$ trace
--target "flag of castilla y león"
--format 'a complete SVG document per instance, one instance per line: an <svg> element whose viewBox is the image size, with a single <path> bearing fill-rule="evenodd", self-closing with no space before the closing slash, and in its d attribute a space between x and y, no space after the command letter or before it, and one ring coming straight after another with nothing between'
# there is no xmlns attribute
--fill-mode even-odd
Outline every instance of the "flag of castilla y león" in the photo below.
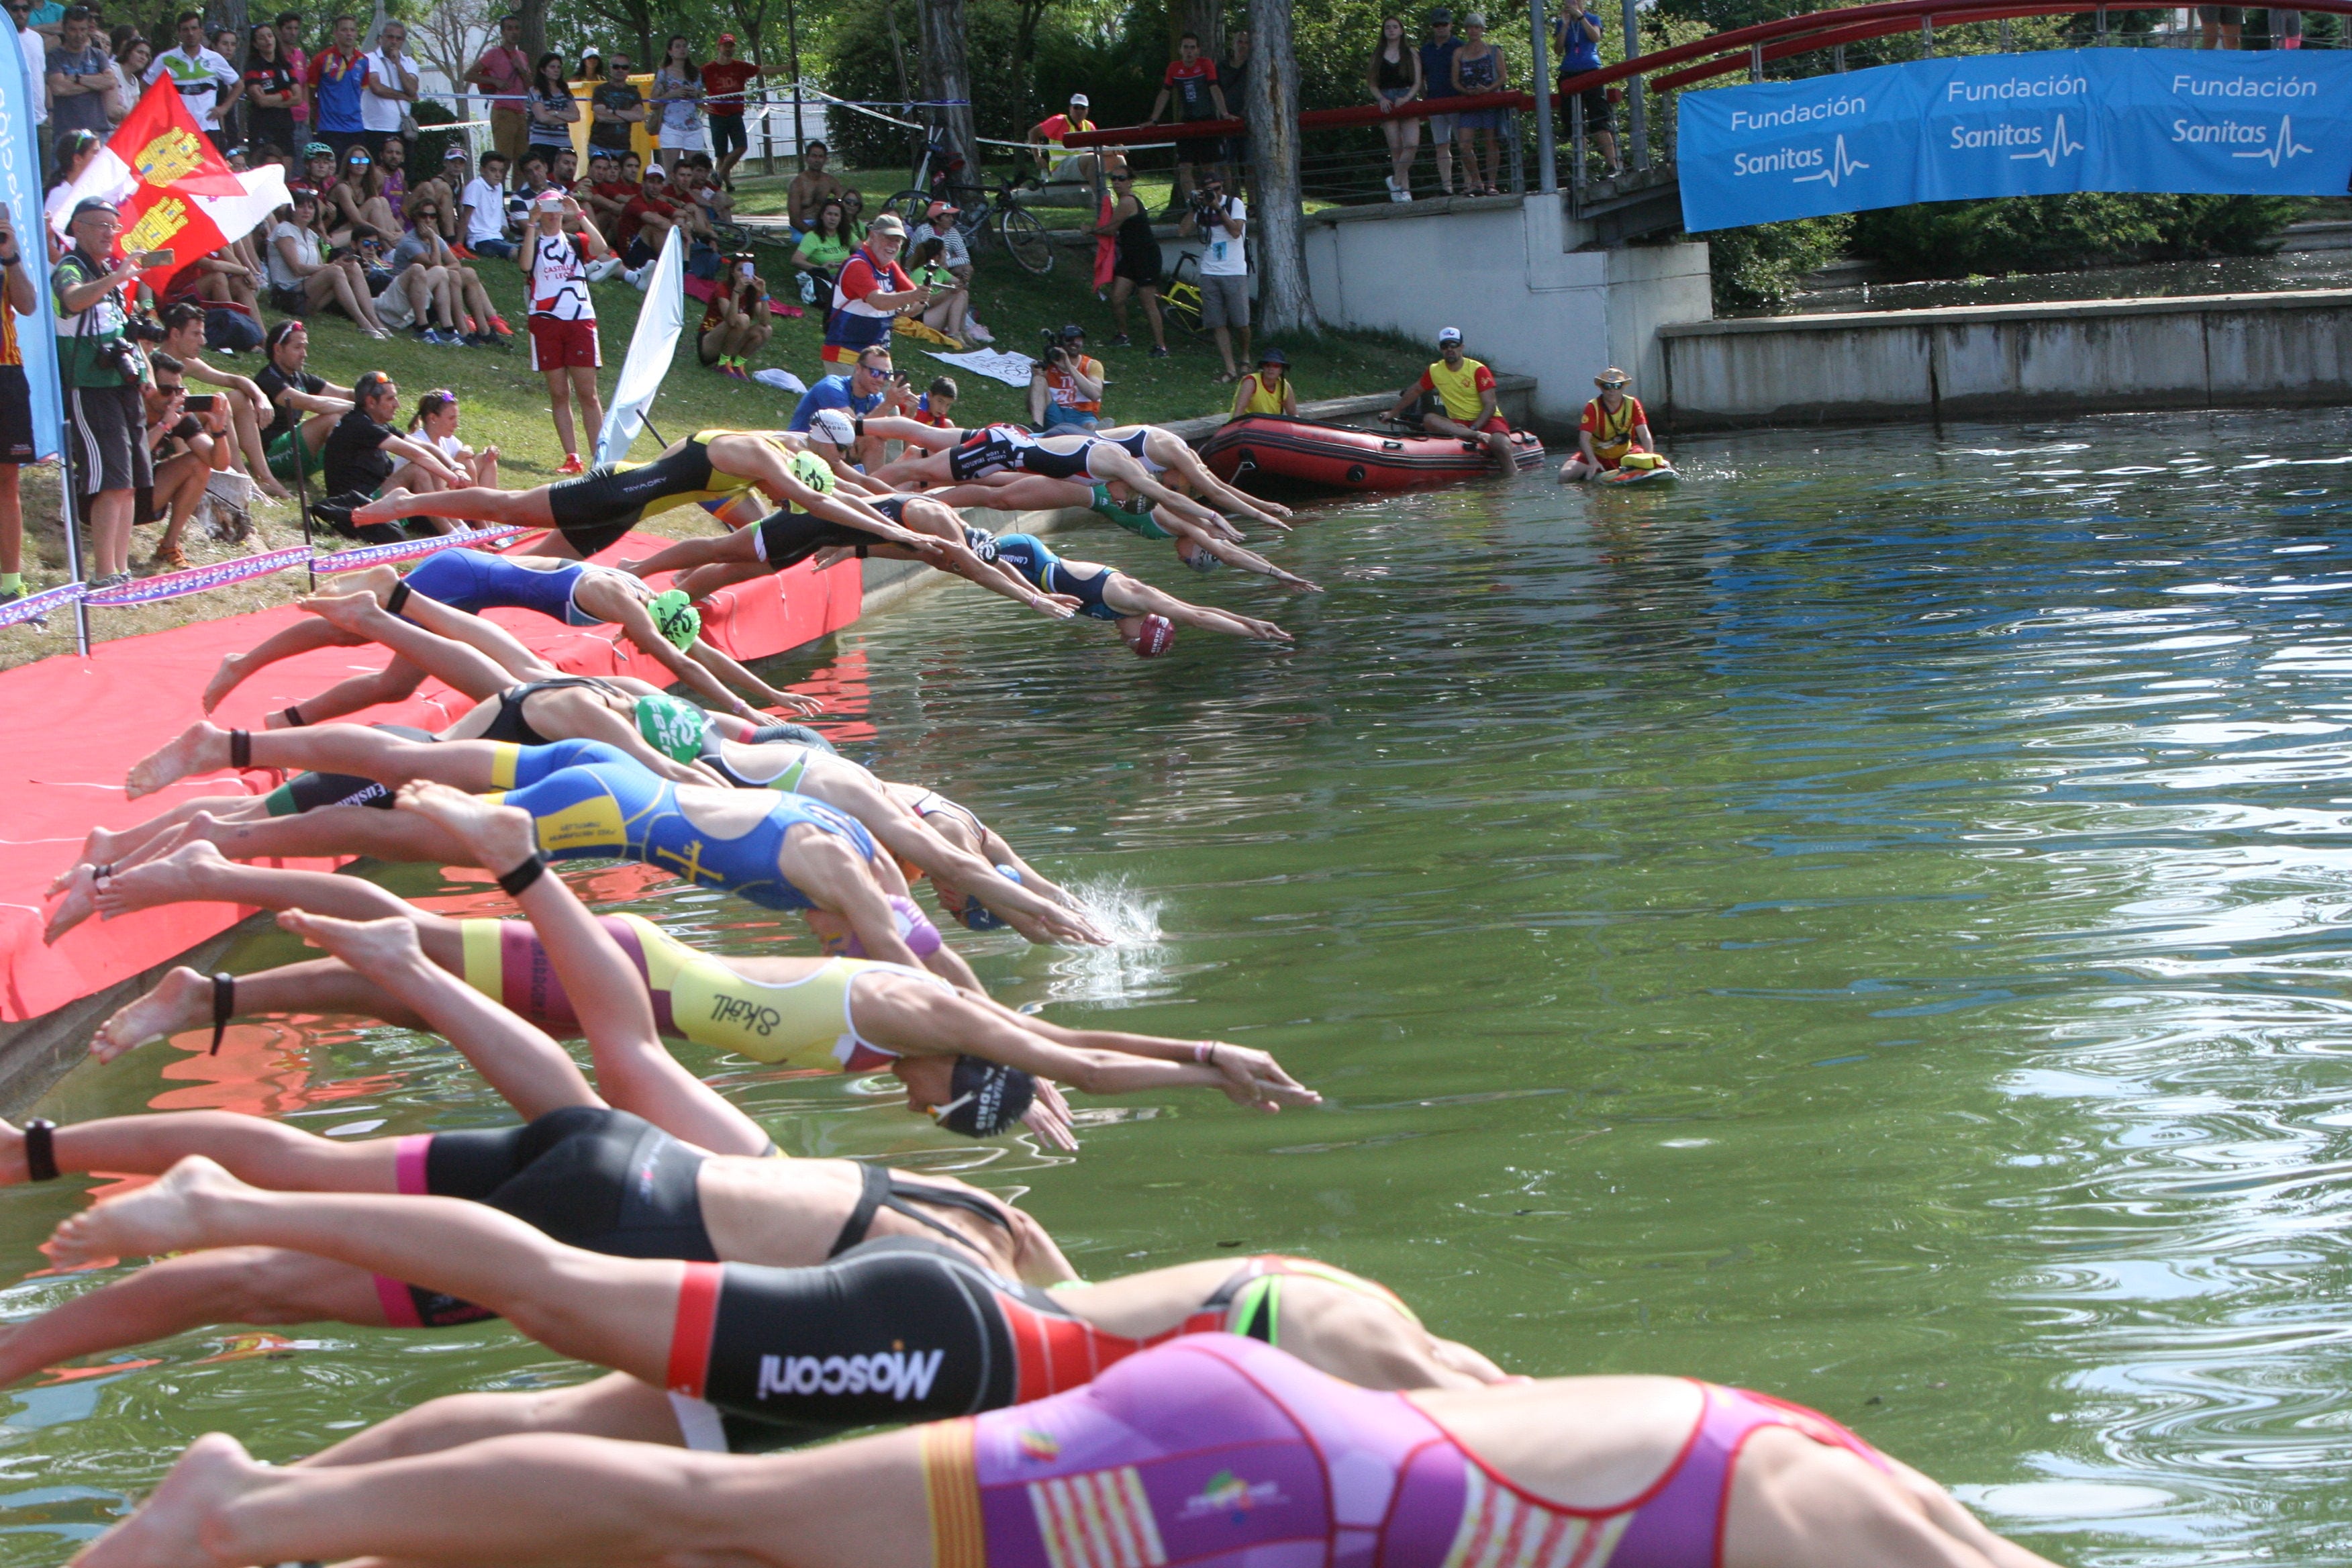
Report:
<svg viewBox="0 0 2352 1568"><path fill-rule="evenodd" d="M116 243L119 255L170 250L173 261L142 273L143 281L158 291L181 268L254 229L288 199L282 170L272 164L243 174L230 169L210 140L200 131L167 74L151 87L73 184L55 213L52 226L63 239L73 206L93 196L114 202L124 225Z"/></svg>

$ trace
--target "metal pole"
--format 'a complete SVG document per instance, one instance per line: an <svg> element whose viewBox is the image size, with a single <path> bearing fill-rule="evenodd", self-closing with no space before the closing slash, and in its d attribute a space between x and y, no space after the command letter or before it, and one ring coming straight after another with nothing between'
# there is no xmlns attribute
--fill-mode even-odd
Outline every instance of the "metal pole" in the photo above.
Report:
<svg viewBox="0 0 2352 1568"><path fill-rule="evenodd" d="M1843 74L1847 68L1843 44L1839 44L1832 47L1832 68L1836 73Z"/></svg>
<svg viewBox="0 0 2352 1568"><path fill-rule="evenodd" d="M1764 52L1762 42L1752 42L1749 47L1749 78L1752 82L1759 82L1765 79Z"/></svg>
<svg viewBox="0 0 2352 1568"><path fill-rule="evenodd" d="M1644 170L1648 165L1645 90L1643 78L1638 75L1626 79L1626 93L1633 167ZM1624 58L1629 60L1638 58L1640 47L1638 0L1622 0Z"/></svg>
<svg viewBox="0 0 2352 1568"><path fill-rule="evenodd" d="M1933 16L1923 16L1921 20L1921 33L1923 51L1923 57L1932 57L1935 53L1935 40Z"/></svg>
<svg viewBox="0 0 2352 1568"><path fill-rule="evenodd" d="M806 145L803 116L803 102L800 58L798 54L796 9L792 0L786 0L786 14L788 36L788 66L793 77L793 154L796 159L804 156ZM768 142L772 154L772 135Z"/></svg>
<svg viewBox="0 0 2352 1568"><path fill-rule="evenodd" d="M2096 45L2105 46L2108 41L2107 8L2103 5L2096 8Z"/></svg>
<svg viewBox="0 0 2352 1568"><path fill-rule="evenodd" d="M71 466L63 448L67 432L71 428L64 419L62 373L57 388L60 450L55 455L60 475L60 514L68 552L69 581L86 582L80 554L75 491L76 486ZM77 649L79 656L88 658L90 646L87 605L78 598L74 604Z"/></svg>
<svg viewBox="0 0 2352 1568"><path fill-rule="evenodd" d="M1999 48L2000 52L2011 52L2013 47L2011 23L2011 19L2003 16L1999 23Z"/></svg>
<svg viewBox="0 0 2352 1568"><path fill-rule="evenodd" d="M1556 163L1556 132L1553 111L1553 93L1548 60L1548 16L1544 0L1529 0L1535 107L1538 144L1538 173L1539 192L1555 195L1559 190ZM1573 107L1563 106L1573 116Z"/></svg>

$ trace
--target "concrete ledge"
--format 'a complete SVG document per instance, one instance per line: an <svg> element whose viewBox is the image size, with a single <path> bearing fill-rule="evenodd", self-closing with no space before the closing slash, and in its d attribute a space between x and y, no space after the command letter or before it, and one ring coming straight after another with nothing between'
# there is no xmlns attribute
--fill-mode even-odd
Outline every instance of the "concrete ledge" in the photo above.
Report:
<svg viewBox="0 0 2352 1568"><path fill-rule="evenodd" d="M1298 409L1301 419L1346 424L1370 424L1369 416L1380 414L1395 405L1396 391L1303 402ZM1528 425L1538 380L1533 376L1496 374L1497 410L1517 426ZM1226 415L1215 415L1166 424L1163 427L1196 447L1227 421Z"/></svg>
<svg viewBox="0 0 2352 1568"><path fill-rule="evenodd" d="M1661 424L1678 430L2141 409L2352 404L2352 290L2284 290L2189 297L1992 305L1664 324L1656 334L1665 370Z"/></svg>

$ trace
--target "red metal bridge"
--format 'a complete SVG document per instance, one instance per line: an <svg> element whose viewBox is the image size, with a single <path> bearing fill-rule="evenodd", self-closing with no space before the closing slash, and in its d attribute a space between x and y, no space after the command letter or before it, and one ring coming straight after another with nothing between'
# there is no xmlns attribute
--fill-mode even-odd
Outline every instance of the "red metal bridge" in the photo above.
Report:
<svg viewBox="0 0 2352 1568"><path fill-rule="evenodd" d="M2013 0L1885 0L1780 18L1640 55L1596 71L1563 79L1542 99L1524 90L1419 101L1411 106L1421 116L1489 108L1512 109L1535 121L1532 136L1512 126L1512 184L1515 191L1562 191L1571 216L1592 225L1592 238L1602 244L1670 231L1681 223L1673 153L1673 93L1732 74L1763 81L1777 64L1811 55L1828 57L1784 72L1794 77L1844 69L1846 46L1916 34L1926 55L1937 52L1938 30L1989 23L1998 30L1989 41L2004 53L2013 47L2009 23L2024 17L2086 17L2082 47L2183 45L2194 37L2127 32L2110 26L2111 17L2158 8L2100 5L2083 0L2020 4ZM1394 119L1373 104L1302 112L1302 183L1309 196L1345 202L1385 200L1381 184L1386 155L1366 145L1360 130ZM1580 118L1565 111L1572 100L1597 87L1616 99L1623 172L1614 175L1592 169ZM1069 137L1072 147L1165 143L1175 133L1188 139L1246 135L1243 121L1111 128ZM1536 0L1531 29L1538 71L1545 71L1546 6ZM2300 0L2297 11L2352 16L2352 0ZM1638 37L1634 0L1623 0L1626 37ZM1526 169L1521 149L1532 142L1537 167Z"/></svg>

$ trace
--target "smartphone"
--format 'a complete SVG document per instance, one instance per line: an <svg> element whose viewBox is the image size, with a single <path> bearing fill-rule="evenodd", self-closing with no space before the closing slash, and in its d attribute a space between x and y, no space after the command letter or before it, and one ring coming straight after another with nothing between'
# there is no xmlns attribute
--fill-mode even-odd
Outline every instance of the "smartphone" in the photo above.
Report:
<svg viewBox="0 0 2352 1568"><path fill-rule="evenodd" d="M142 270L172 266L176 260L175 251L168 248L146 253L141 259L139 264Z"/></svg>
<svg viewBox="0 0 2352 1568"><path fill-rule="evenodd" d="M183 406L184 412L192 414L202 414L213 412L218 404L218 395L188 395L184 398Z"/></svg>
<svg viewBox="0 0 2352 1568"><path fill-rule="evenodd" d="M738 268L738 275L740 279L748 282L754 277L755 264L750 261L740 263Z"/></svg>

